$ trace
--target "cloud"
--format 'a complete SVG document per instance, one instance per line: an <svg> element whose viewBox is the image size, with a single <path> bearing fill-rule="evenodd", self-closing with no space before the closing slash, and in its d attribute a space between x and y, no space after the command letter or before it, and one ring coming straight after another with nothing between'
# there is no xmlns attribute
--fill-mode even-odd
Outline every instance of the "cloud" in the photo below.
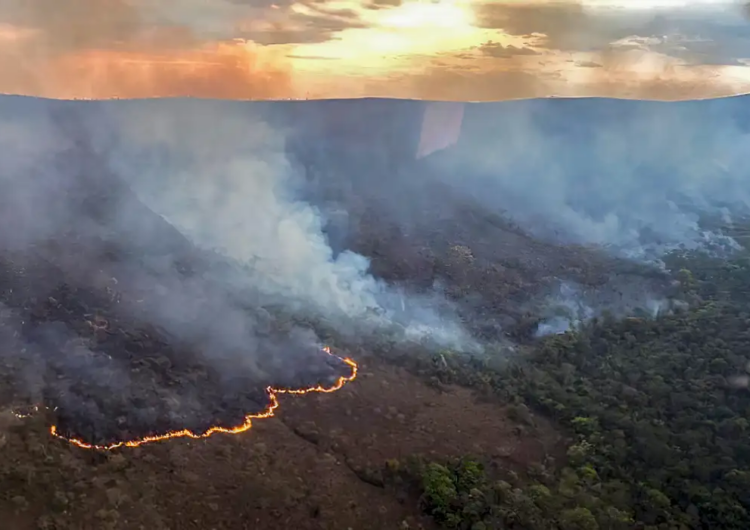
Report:
<svg viewBox="0 0 750 530"><path fill-rule="evenodd" d="M336 60L330 57L315 55L307 55L287 54L287 58L293 59L323 61L330 61Z"/></svg>
<svg viewBox="0 0 750 530"><path fill-rule="evenodd" d="M64 10L55 0L5 0L0 9L0 22L12 26L29 29L35 33L35 40L44 42L49 53L64 53L70 50L110 47L132 40L145 29L139 12L123 0L74 0L66 1Z"/></svg>
<svg viewBox="0 0 750 530"><path fill-rule="evenodd" d="M599 68L603 67L603 64L592 61L578 61L574 63L577 67L586 68Z"/></svg>
<svg viewBox="0 0 750 530"><path fill-rule="evenodd" d="M541 44L550 49L563 50L575 50L594 49L607 42L602 40L596 24L579 3L535 4L477 3L475 10L479 27L491 29L500 29L509 35L522 36L536 34L541 36Z"/></svg>
<svg viewBox="0 0 750 530"><path fill-rule="evenodd" d="M380 9L385 9L393 7L397 7L403 4L403 0L372 0L364 5L369 9L377 10Z"/></svg>
<svg viewBox="0 0 750 530"><path fill-rule="evenodd" d="M645 10L627 10L599 7L585 7L579 3L523 4L493 3L479 3L476 8L478 24L482 28L500 29L509 35L524 36L534 34L539 36L539 45L551 50L566 52L602 52L608 50L612 43L629 38L658 38L654 51L667 54L693 64L736 64L738 59L750 56L750 26L742 16L742 10L735 4L692 6L688 8L656 8Z"/></svg>
<svg viewBox="0 0 750 530"><path fill-rule="evenodd" d="M234 29L232 37L250 40L262 45L301 44L321 43L328 41L341 31L368 27L360 20L358 11L348 8L329 8L323 2L303 1L288 7L280 7L275 4L273 9L268 9L261 12L253 11L238 14L240 22L227 25Z"/></svg>
<svg viewBox="0 0 750 530"><path fill-rule="evenodd" d="M293 91L290 68L280 54L253 44L234 40L210 40L190 25L164 22L156 24L150 11L123 0L69 0L63 10L52 0L12 0L3 3L0 9L0 27L5 28L6 37L0 50L0 92L69 98L150 97L177 96L220 97L244 99L285 96Z"/></svg>
<svg viewBox="0 0 750 530"><path fill-rule="evenodd" d="M203 0L163 0L148 6L146 10L163 25L178 24L186 26L206 38L222 40L238 38L252 40L257 43L267 45L312 43L323 42L342 30L362 26L356 9L329 6L325 0L280 1L236 0L218 0L210 2Z"/></svg>
<svg viewBox="0 0 750 530"><path fill-rule="evenodd" d="M499 43L489 41L479 47L480 52L485 55L497 58L507 58L524 55L537 55L540 53L530 48L509 45L505 46Z"/></svg>
<svg viewBox="0 0 750 530"><path fill-rule="evenodd" d="M674 82L676 92L685 93L684 79L702 79L698 93L724 93L728 86L706 87L705 79L724 79L726 67L733 67L731 87L750 83L750 26L739 5L680 8L628 9L593 7L576 2L558 3L482 2L439 4L410 0L301 0L159 0L66 0L66 9L58 9L55 0L6 0L0 3L0 92L67 98L195 96L240 99L291 98L314 93L316 97L401 96L426 99L439 92L456 96L459 85L466 99L481 99L492 94L530 97L571 92L561 81L573 76L576 94L623 95L622 80L634 68L633 79L660 79L658 86L667 85L671 75L683 76ZM493 88L483 84L495 76L509 85ZM519 94L517 87L534 85L528 94ZM691 72L675 69L679 65L699 68Z"/></svg>
<svg viewBox="0 0 750 530"><path fill-rule="evenodd" d="M487 54L514 58L514 69L529 71L541 69L539 58L531 57L532 53L541 54L548 63L558 63L557 70L563 78L574 81L570 87L561 87L555 93L559 95L569 95L571 87L579 95L592 94L631 97L638 95L660 99L673 99L690 95L705 97L709 94L731 94L739 84L747 91L749 75L732 78L723 67L744 65L750 53L750 27L736 4L704 5L676 8L627 9L601 6L587 6L581 3L533 3L485 2L475 5L477 24L487 30L496 30L515 38L523 38L533 45L526 59L507 46L496 45L482 51ZM579 74L570 72L580 68ZM715 83L708 88L707 82Z"/></svg>
<svg viewBox="0 0 750 530"><path fill-rule="evenodd" d="M434 65L382 80L356 81L364 84L364 91L372 96L411 97L416 93L425 99L445 101L469 100L474 101L490 101L554 96L569 97L603 96L634 99L677 100L729 96L750 88L747 79L735 79L725 67L706 66L686 67L667 57L655 55L644 57L640 51L627 55L599 55L597 62L569 63L567 68L557 64L548 65L546 56L516 56L501 60L498 68L484 67L475 59L466 58L465 64L455 61L433 61ZM484 57L483 62L499 64L493 57ZM529 67L532 60L536 63L534 68ZM338 92L338 97L344 97L344 92Z"/></svg>
<svg viewBox="0 0 750 530"><path fill-rule="evenodd" d="M728 46L726 42L720 42L706 38L676 34L650 39L647 48L653 51L663 53L682 60L687 64L700 65L741 65L741 59L750 56L750 38L740 38L732 42L732 47ZM740 41L746 43L740 45Z"/></svg>

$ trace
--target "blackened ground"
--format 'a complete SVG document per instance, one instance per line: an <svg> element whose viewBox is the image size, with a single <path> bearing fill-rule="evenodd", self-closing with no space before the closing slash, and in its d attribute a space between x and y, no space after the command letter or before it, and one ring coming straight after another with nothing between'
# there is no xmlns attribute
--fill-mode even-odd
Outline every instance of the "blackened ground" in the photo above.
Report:
<svg viewBox="0 0 750 530"><path fill-rule="evenodd" d="M33 366L43 379L35 397L23 379L16 382L19 391L27 391L29 400L41 398L64 435L73 435L90 443L103 444L187 428L201 433L214 425L230 427L243 424L245 415L264 411L269 405L268 386L284 388L304 388L318 385L331 386L339 376L348 375L349 367L311 345L304 345L283 337L247 345L262 350L237 353L259 359L245 369L235 366L225 371L211 362L212 354L181 343L148 322L139 320L136 313L122 310L130 293L122 294L115 288L127 283L123 280L96 290L91 277L68 272L40 255L21 254L0 255L0 301L8 312L6 326L22 340L24 352L14 354L26 357L26 370ZM96 263L100 280L108 277L107 261L71 244L74 255L63 255L58 247L57 257L77 272L89 270L84 263ZM284 350L280 352L262 351L265 343ZM270 358L277 353L284 356L283 363L275 362Z"/></svg>

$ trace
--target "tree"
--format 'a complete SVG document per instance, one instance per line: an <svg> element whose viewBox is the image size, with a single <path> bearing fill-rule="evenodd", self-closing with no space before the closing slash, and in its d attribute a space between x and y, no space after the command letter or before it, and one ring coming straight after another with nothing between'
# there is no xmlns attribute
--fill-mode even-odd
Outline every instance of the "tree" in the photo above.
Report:
<svg viewBox="0 0 750 530"><path fill-rule="evenodd" d="M559 525L561 530L599 530L599 525L596 519L589 509L581 507L565 510L560 515Z"/></svg>

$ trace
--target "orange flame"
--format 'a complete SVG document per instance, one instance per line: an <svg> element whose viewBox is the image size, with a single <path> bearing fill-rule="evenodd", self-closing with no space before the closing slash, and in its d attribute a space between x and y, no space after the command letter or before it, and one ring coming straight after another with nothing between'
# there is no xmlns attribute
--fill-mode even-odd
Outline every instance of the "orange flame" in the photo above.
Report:
<svg viewBox="0 0 750 530"><path fill-rule="evenodd" d="M259 413L247 415L244 422L240 425L229 428L215 426L202 433L195 433L187 429L149 436L134 440L117 442L110 445L101 445L89 444L79 439L66 437L58 433L55 425L50 426L50 434L55 437L66 441L80 448L107 451L123 447L136 447L150 443L184 437L196 439L207 438L216 433L237 434L247 431L252 427L252 420L273 417L275 410L279 407L278 394L291 394L300 395L314 392L331 393L340 390L345 384L354 380L357 376L358 366L356 362L349 358L345 358L334 355L328 347L324 347L323 351L347 364L351 369L350 375L339 377L336 383L330 387L317 386L303 389L283 389L267 387L267 391L270 399L270 404L266 410Z"/></svg>

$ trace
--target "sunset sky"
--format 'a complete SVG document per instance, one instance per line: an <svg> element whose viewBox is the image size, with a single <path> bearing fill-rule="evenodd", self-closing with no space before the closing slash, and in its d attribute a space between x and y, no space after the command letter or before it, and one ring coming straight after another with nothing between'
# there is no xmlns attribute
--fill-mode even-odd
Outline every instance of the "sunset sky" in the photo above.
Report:
<svg viewBox="0 0 750 530"><path fill-rule="evenodd" d="M129 0L0 0L0 92L66 98L195 96L239 99L359 97L378 96L458 100L486 100L555 95L566 96L594 95L637 98L680 99L750 92L750 8L739 3L692 0L589 0L576 3L541 0Z"/></svg>

